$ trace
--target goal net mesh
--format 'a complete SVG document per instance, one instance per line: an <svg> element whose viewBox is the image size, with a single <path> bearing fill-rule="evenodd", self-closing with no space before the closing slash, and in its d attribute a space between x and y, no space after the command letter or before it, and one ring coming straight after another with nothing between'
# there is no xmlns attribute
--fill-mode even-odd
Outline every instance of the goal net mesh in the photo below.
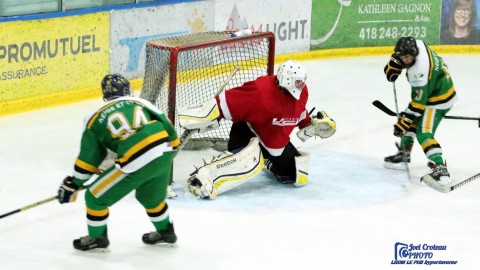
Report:
<svg viewBox="0 0 480 270"><path fill-rule="evenodd" d="M236 67L241 68L229 82L224 89L228 89L239 86L248 81L254 80L260 76L273 74L275 38L271 32L259 33L241 37L229 37L233 32L223 31L206 32L160 38L149 40L146 45L146 54L145 75L140 97L150 101L165 113L175 126L179 136L184 132L178 125L178 108L197 105L213 98L215 94L221 87ZM197 149L212 148L224 151L228 140L231 121L221 120L219 129L205 133L194 135L184 149Z"/></svg>

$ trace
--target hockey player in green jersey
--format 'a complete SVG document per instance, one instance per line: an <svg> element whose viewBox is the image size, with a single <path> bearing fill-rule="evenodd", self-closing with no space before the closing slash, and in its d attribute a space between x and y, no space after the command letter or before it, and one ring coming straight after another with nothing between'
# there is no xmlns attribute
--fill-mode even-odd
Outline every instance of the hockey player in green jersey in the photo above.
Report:
<svg viewBox="0 0 480 270"><path fill-rule="evenodd" d="M88 235L73 241L73 248L84 251L94 249L104 249L108 247L109 241L107 234L107 219L109 215L109 207L115 204L129 193L134 190L136 199L143 205L149 218L156 230L143 235L143 242L147 244L155 244L160 243L173 244L177 240L172 223L169 218L168 206L165 200L167 187L169 182L174 154L173 150L179 145L179 139L172 124L163 113L146 100L132 97L129 80L118 74L109 74L103 78L101 85L104 99L106 103L85 118L84 129L81 140L80 152L75 162L73 175L65 178L58 190L58 199L61 204L75 201L78 190L85 188L86 213L88 228ZM99 173L98 167L107 155L107 148L117 154L115 164L104 171ZM100 175L92 182L85 186L84 184L96 173Z"/></svg>
<svg viewBox="0 0 480 270"><path fill-rule="evenodd" d="M415 136L429 161L428 166L433 170L423 177L430 177L442 185L450 183L450 178L442 152L442 148L434 136L438 126L444 117L455 103L457 98L454 86L446 65L442 58L437 54L421 40L416 40L412 37L401 37L396 44L394 52L384 70L388 81L394 82L405 68L407 79L411 86L411 100L406 109L400 113L398 120L394 127L394 135L402 138L397 154L385 158L385 167L397 169L402 168L403 162L410 162L410 154Z"/></svg>

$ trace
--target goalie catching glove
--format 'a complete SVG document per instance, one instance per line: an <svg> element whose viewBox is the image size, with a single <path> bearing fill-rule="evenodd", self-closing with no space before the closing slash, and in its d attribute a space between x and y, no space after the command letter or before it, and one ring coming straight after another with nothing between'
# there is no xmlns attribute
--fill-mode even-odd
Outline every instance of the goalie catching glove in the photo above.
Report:
<svg viewBox="0 0 480 270"><path fill-rule="evenodd" d="M297 133L297 137L304 142L310 138L318 136L324 139L329 137L333 135L336 131L336 125L335 121L328 116L326 112L322 111L318 111L317 115L313 116L309 125L304 128L300 129Z"/></svg>
<svg viewBox="0 0 480 270"><path fill-rule="evenodd" d="M404 65L400 58L397 55L393 54L392 55L388 63L384 68L384 72L388 81L391 82L395 82L398 77L401 73Z"/></svg>
<svg viewBox="0 0 480 270"><path fill-rule="evenodd" d="M397 122L394 126L394 136L400 137L405 135L406 133L410 128L413 123L414 116L412 114L404 113L406 112L401 112Z"/></svg>

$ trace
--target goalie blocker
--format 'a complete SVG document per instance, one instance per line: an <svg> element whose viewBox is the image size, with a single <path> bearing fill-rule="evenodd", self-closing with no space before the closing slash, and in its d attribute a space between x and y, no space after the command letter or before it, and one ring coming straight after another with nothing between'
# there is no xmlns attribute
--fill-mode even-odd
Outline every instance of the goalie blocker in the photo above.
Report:
<svg viewBox="0 0 480 270"><path fill-rule="evenodd" d="M184 108L179 109L178 117L180 126L188 130L199 130L198 133L202 133L219 128L219 124L218 120L220 113L218 106L215 99L211 99L206 102L202 104L195 106Z"/></svg>

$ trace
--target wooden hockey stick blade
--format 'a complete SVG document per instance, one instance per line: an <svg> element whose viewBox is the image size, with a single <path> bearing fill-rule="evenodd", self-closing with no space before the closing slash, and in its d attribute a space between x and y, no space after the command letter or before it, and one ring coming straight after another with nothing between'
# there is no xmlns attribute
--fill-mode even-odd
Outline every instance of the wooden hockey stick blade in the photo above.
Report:
<svg viewBox="0 0 480 270"><path fill-rule="evenodd" d="M44 200L28 205L18 209L12 211L4 214L0 215L0 219L17 213L30 209L35 207L49 202L57 199L58 197L59 196L54 196Z"/></svg>
<svg viewBox="0 0 480 270"><path fill-rule="evenodd" d="M397 114L391 110L378 100L376 100L372 102L373 105L385 113L391 116L397 116Z"/></svg>
<svg viewBox="0 0 480 270"><path fill-rule="evenodd" d="M443 193L447 193L459 188L475 180L480 177L480 173L477 174L460 182L450 185L447 186L441 185L435 180L429 176L428 175L421 178L421 179L426 185L435 190Z"/></svg>

